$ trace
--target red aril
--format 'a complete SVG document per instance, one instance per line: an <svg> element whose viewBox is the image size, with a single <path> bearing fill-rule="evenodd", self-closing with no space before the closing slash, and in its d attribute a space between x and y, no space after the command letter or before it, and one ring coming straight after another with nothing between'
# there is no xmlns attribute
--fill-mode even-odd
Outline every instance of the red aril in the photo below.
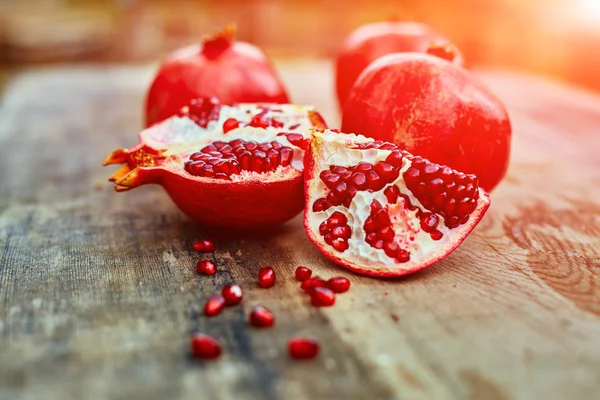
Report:
<svg viewBox="0 0 600 400"><path fill-rule="evenodd" d="M205 239L203 240L199 240L194 242L193 245L194 250L200 252L213 252L216 250L216 246L215 246L213 241L209 239Z"/></svg>
<svg viewBox="0 0 600 400"><path fill-rule="evenodd" d="M256 327L270 327L274 325L275 320L273 314L267 309L261 306L255 306L251 311L249 317L249 323Z"/></svg>
<svg viewBox="0 0 600 400"><path fill-rule="evenodd" d="M326 287L316 287L310 292L311 300L311 304L316 306L323 307L333 306L335 303L335 293L330 289Z"/></svg>
<svg viewBox="0 0 600 400"><path fill-rule="evenodd" d="M502 102L470 72L442 59L424 54L406 53L388 55L380 58L369 66L356 82L343 108L342 131L362 134L375 139L394 143L403 149L432 161L478 177L480 186L488 192L500 182L506 171L509 159L511 135L511 126L508 115Z"/></svg>
<svg viewBox="0 0 600 400"><path fill-rule="evenodd" d="M333 277L335 278L330 278L327 282L327 287L330 289L335 293L343 293L349 290L350 286L350 282L347 278L341 277Z"/></svg>
<svg viewBox="0 0 600 400"><path fill-rule="evenodd" d="M227 285L222 289L221 294L225 301L225 304L229 306L239 304L242 300L243 295L241 287L238 285L233 284L231 285Z"/></svg>
<svg viewBox="0 0 600 400"><path fill-rule="evenodd" d="M448 40L426 25L414 22L380 22L365 25L358 28L347 37L337 57L336 66L336 85L338 100L341 108L346 100L354 83L362 72L375 60L385 55L392 53L414 52L429 53L448 60L462 66L463 59L457 48Z"/></svg>
<svg viewBox="0 0 600 400"><path fill-rule="evenodd" d="M264 267L259 270L258 275L258 283L260 287L265 288L270 288L270 287L274 286L276 279L276 275L274 269L271 267Z"/></svg>
<svg viewBox="0 0 600 400"><path fill-rule="evenodd" d="M208 335L199 333L196 333L191 336L190 341L190 346L191 352L193 357L197 359L208 360L216 359L221 355L222 351L220 343L214 338Z"/></svg>
<svg viewBox="0 0 600 400"><path fill-rule="evenodd" d="M300 287L301 289L310 294L315 288L320 287L327 287L327 282L322 279L316 276L311 278L310 278L302 283Z"/></svg>
<svg viewBox="0 0 600 400"><path fill-rule="evenodd" d="M235 28L229 26L213 37L208 37L200 45L194 45L177 50L168 56L162 64L149 89L146 101L146 126L150 126L175 114L192 100L201 97L215 97L225 104L244 103L289 103L288 96L275 70L263 52L254 45L234 40Z"/></svg>
<svg viewBox="0 0 600 400"><path fill-rule="evenodd" d="M320 347L316 339L308 337L296 337L289 340L288 345L288 350L291 357L295 359L312 359L316 357L319 353Z"/></svg>
<svg viewBox="0 0 600 400"><path fill-rule="evenodd" d="M303 209L303 166L304 142L296 137L304 138L311 127L325 127L321 116L310 108L292 105L242 104L233 107L222 105L212 99L199 99L182 110L180 115L172 117L141 132L140 144L130 149L117 149L106 159L105 164L124 164L111 178L117 191L126 191L145 184L157 184L163 186L176 205L188 216L199 223L229 232L262 229L283 223L298 214ZM224 123L234 117L239 123L239 127L224 133Z"/></svg>
<svg viewBox="0 0 600 400"><path fill-rule="evenodd" d="M311 277L312 273L312 272L309 268L302 266L298 266L295 272L295 277L297 281L303 282L307 280Z"/></svg>
<svg viewBox="0 0 600 400"><path fill-rule="evenodd" d="M196 271L198 274L213 275L216 273L216 267L214 263L208 260L201 260L197 262L196 267Z"/></svg>
<svg viewBox="0 0 600 400"><path fill-rule="evenodd" d="M490 201L486 192L479 187L477 178L434 163L398 149L395 145L355 135L327 132L315 132L305 158L306 174L305 189L306 203L304 224L308 237L327 258L342 266L359 273L375 276L399 276L420 270L442 259L454 250L474 228L489 207ZM310 293L317 287L330 285L311 279L302 284L302 288ZM365 180L355 178L360 174L366 176Z"/></svg>
<svg viewBox="0 0 600 400"><path fill-rule="evenodd" d="M225 306L225 300L223 296L219 295L215 295L208 300L205 304L204 309L204 314L207 316L215 316L221 313Z"/></svg>

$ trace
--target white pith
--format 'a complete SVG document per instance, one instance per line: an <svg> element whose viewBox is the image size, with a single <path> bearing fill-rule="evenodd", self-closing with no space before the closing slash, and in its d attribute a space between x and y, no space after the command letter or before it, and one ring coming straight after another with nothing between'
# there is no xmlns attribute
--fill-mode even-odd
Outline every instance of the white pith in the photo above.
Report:
<svg viewBox="0 0 600 400"><path fill-rule="evenodd" d="M322 212L310 212L309 226L316 239L321 242L323 247L329 247L333 255L337 255L357 265L363 265L371 268L376 264L380 270L412 269L417 265L422 265L433 257L439 257L438 249L451 246L457 239L465 236L472 227L468 223L453 229L447 228L441 215L437 229L444 234L440 240L434 241L429 233L422 231L419 220L416 216L417 210L411 211L404 207L404 201L400 197L395 205L389 205L388 211L395 234L394 240L404 249L410 251L410 262L398 263L392 258L388 257L382 249L375 249L365 241L364 223L371 213L371 202L376 199L385 209L389 204L384 192L388 186L397 185L403 195L407 195L412 205L427 211L406 186L403 179L403 173L411 166L411 162L406 156L397 179L377 192L361 191L357 192L348 208L341 206L334 206ZM328 170L330 165L337 165L346 167L353 166L362 161L374 164L387 158L391 151L375 149L363 150L347 148L349 143L366 143L374 141L361 135L344 135L326 130L325 133L313 132L313 148L314 171L308 188L309 208L312 211L312 204L316 199L326 197L326 186L319 177L321 171ZM349 248L341 254L325 243L324 238L319 233L319 225L336 211L345 214L353 234L348 241Z"/></svg>
<svg viewBox="0 0 600 400"><path fill-rule="evenodd" d="M210 179L189 174L183 170L183 163L188 160L190 155L199 151L204 147L216 141L228 142L238 139L260 143L275 141L294 150L294 154L290 166L284 167L279 166L275 171L260 173L245 171L237 175L231 175L231 181L246 181L255 178L259 178L263 181L269 181L268 175L273 175L273 179L279 179L296 176L303 168L304 150L290 143L284 135L278 136L280 132L291 133L299 133L306 137L313 126L308 113L315 110L311 107L287 104L281 105L271 105L241 104L236 106L221 106L218 120L209 122L206 128L201 127L189 118L175 116L142 132L141 137L144 143L152 148L164 150L163 155L169 157L162 166L167 169L171 169L187 175L189 179ZM269 110L264 116L268 118L274 118L282 122L285 126L279 128L271 127L264 128L246 127L253 117L266 107L271 107L282 112ZM239 121L240 127L223 133L223 123L230 118L234 118Z"/></svg>

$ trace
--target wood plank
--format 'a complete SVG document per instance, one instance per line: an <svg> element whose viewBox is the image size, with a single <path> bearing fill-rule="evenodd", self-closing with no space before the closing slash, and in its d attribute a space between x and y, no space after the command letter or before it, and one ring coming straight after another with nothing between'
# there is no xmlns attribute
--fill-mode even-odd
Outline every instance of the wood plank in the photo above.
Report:
<svg viewBox="0 0 600 400"><path fill-rule="evenodd" d="M0 107L0 350L0 399L124 398L349 399L533 399L594 399L600 389L600 164L597 157L600 98L535 78L500 72L482 72L482 76L507 103L515 128L512 159L507 178L494 193L489 215L457 251L427 271L402 279L380 280L352 275L326 261L306 238L299 217L266 238L219 239L217 252L210 256L221 268L215 278L198 278L192 268L199 256L191 250L192 240L206 234L185 218L158 187L147 187L125 194L115 194L106 180L112 170L99 167L105 155L116 147L134 144L141 120L141 101L153 68L147 66L38 69L20 74L7 85ZM305 61L278 65L297 103L314 103L334 126L338 120L332 93L331 66L327 62ZM330 309L312 309L292 278L293 269L300 264L309 266L322 276L342 275L351 278L353 288ZM245 288L244 304L213 320L196 314L203 301L224 284L237 282ZM222 338L226 351L220 362L206 364L194 362L187 355L188 333L200 329ZM304 363L291 361L284 350L288 337L298 332L311 333L320 339L324 352L318 360ZM245 321L248 310L258 303L270 307L277 315L276 329L265 331L248 330ZM272 264L280 274L277 286L269 290L258 289L253 282L258 268Z"/></svg>

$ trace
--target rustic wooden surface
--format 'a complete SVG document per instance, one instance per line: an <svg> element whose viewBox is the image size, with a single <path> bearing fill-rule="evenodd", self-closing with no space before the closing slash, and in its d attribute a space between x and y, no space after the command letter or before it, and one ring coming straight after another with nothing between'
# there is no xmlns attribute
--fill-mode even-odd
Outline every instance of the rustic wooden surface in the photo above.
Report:
<svg viewBox="0 0 600 400"><path fill-rule="evenodd" d="M270 238L219 240L217 253L209 256L221 267L216 278L199 278L192 269L199 256L190 250L193 239L206 235L178 211L158 186L116 195L106 180L113 170L99 165L111 149L136 143L143 92L153 70L149 67L84 67L69 69L32 70L13 76L5 87L0 109L0 396L4 399L448 399L594 399L600 392L600 150L600 98L538 79L499 72L481 74L508 104L514 125L514 151L508 176L492 195L492 207L480 225L455 253L426 271L403 279L377 280L352 275L326 261L305 237L299 217ZM279 65L297 103L313 103L336 123L329 64L322 61ZM323 276L342 275L351 278L353 288L328 310L310 307L291 274L301 263ZM226 283L237 282L246 290L243 304L211 319L194 314L206 298ZM188 334L195 329L214 334L224 342L225 357L214 363L196 363L188 357ZM322 355L312 362L293 362L285 352L286 340L298 331L313 334L322 342ZM272 308L278 318L275 329L258 331L246 327L246 312L256 303ZM258 268L272 264L280 275L275 289L258 289L253 282Z"/></svg>

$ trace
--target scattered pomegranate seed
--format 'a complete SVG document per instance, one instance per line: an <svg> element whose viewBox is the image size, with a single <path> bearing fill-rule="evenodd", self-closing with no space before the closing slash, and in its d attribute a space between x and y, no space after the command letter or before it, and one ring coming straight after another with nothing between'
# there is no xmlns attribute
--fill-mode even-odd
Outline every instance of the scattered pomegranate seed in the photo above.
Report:
<svg viewBox="0 0 600 400"><path fill-rule="evenodd" d="M243 295L241 287L238 285L232 284L234 285L226 285L222 290L221 294L225 300L225 304L229 306L239 304L242 300Z"/></svg>
<svg viewBox="0 0 600 400"><path fill-rule="evenodd" d="M233 118L229 118L223 122L223 133L226 133L230 131L239 127L239 122L237 119Z"/></svg>
<svg viewBox="0 0 600 400"><path fill-rule="evenodd" d="M312 272L309 268L302 266L298 266L295 272L295 277L297 281L303 282L307 280L311 277L312 273Z"/></svg>
<svg viewBox="0 0 600 400"><path fill-rule="evenodd" d="M269 288L273 286L274 286L276 280L276 276L275 272L272 267L264 267L259 270L258 275L258 284L263 288Z"/></svg>
<svg viewBox="0 0 600 400"><path fill-rule="evenodd" d="M199 274L214 275L216 272L216 267L214 263L208 260L201 260L197 262L196 267L196 272Z"/></svg>
<svg viewBox="0 0 600 400"><path fill-rule="evenodd" d="M251 311L249 316L249 320L250 324L256 327L272 327L275 321L274 316L269 310L261 306L255 306Z"/></svg>
<svg viewBox="0 0 600 400"><path fill-rule="evenodd" d="M341 277L336 277L329 279L327 282L327 287L333 291L335 293L343 293L349 290L350 286L350 282L347 278Z"/></svg>
<svg viewBox="0 0 600 400"><path fill-rule="evenodd" d="M317 287L327 287L327 282L317 276L315 276L303 282L300 287L301 289L310 294Z"/></svg>
<svg viewBox="0 0 600 400"><path fill-rule="evenodd" d="M225 299L220 295L215 295L208 300L205 304L204 309L204 314L208 316L215 316L221 313L225 306Z"/></svg>
<svg viewBox="0 0 600 400"><path fill-rule="evenodd" d="M304 337L297 337L291 339L288 343L288 348L290 356L296 359L312 359L316 357L319 353L320 347L316 339Z"/></svg>
<svg viewBox="0 0 600 400"><path fill-rule="evenodd" d="M330 289L326 287L315 287L311 293L310 292L311 298L311 304L318 306L326 307L331 306L335 304L335 293Z"/></svg>
<svg viewBox="0 0 600 400"><path fill-rule="evenodd" d="M196 333L191 336L190 341L190 347L193 358L207 360L214 359L218 358L221 354L222 351L220 343L215 339L207 334Z"/></svg>
<svg viewBox="0 0 600 400"><path fill-rule="evenodd" d="M200 252L214 252L216 248L214 243L212 240L208 239L202 239L204 240L199 240L194 242L193 245L194 250Z"/></svg>

